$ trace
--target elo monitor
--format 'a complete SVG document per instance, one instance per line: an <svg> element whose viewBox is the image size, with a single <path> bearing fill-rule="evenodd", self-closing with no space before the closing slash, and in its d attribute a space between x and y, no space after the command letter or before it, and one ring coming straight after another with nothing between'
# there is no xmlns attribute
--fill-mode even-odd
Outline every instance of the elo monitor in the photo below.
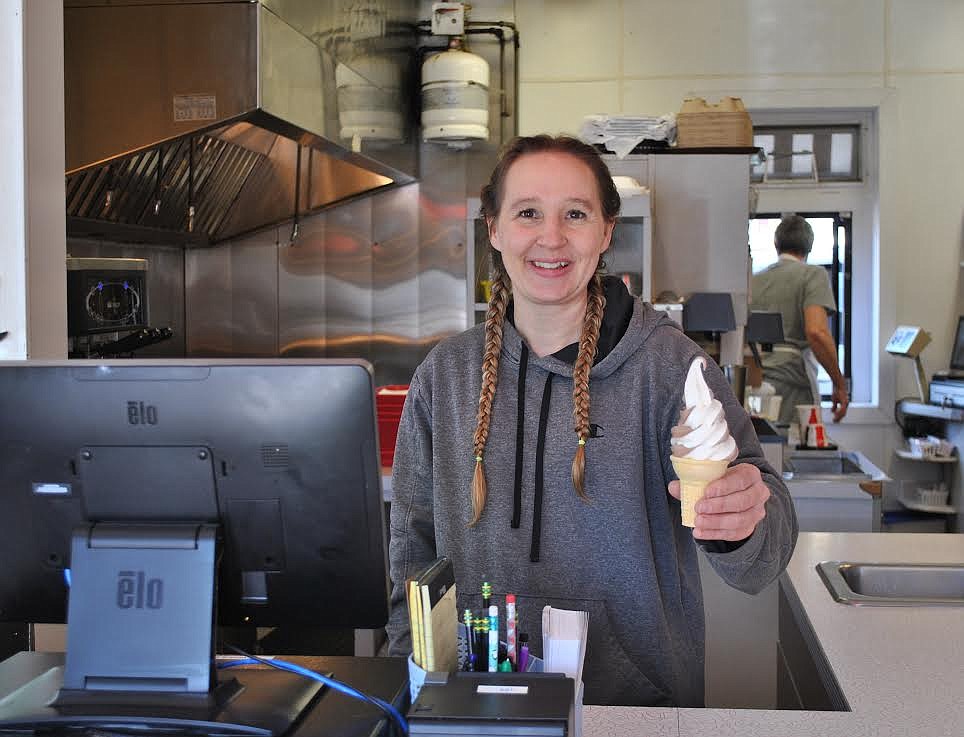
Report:
<svg viewBox="0 0 964 737"><path fill-rule="evenodd" d="M380 627L387 621L389 605L382 494L371 367L362 361L290 360L64 361L0 363L0 527L0 621L67 622L66 664L27 684L0 704L0 729L27 727L151 728L265 735L282 733L318 695L319 683L280 671L234 671L220 681L214 663L214 625Z"/></svg>

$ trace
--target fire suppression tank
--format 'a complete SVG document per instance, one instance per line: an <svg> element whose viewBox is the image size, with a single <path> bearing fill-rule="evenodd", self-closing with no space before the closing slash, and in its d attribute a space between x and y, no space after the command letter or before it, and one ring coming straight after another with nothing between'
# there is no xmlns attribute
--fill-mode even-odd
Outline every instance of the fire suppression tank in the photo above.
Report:
<svg viewBox="0 0 964 737"><path fill-rule="evenodd" d="M341 139L353 139L353 150L358 150L358 142L365 139L383 141L400 141L403 137L403 114L401 102L402 73L399 65L389 58L373 55L365 55L354 58L349 64L339 63L335 70Z"/></svg>
<svg viewBox="0 0 964 737"><path fill-rule="evenodd" d="M424 63L421 71L422 135L424 141L465 142L488 139L489 101L489 84L490 76L488 63L481 57L460 49L455 40L449 49L429 57Z"/></svg>

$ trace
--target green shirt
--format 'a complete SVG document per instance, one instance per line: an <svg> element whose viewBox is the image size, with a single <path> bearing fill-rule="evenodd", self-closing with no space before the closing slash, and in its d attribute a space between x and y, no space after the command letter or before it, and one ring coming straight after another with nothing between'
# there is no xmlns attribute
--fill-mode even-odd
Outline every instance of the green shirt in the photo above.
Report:
<svg viewBox="0 0 964 737"><path fill-rule="evenodd" d="M781 256L779 261L753 276L751 290L751 310L779 311L783 316L784 343L803 350L809 347L805 331L804 309L812 305L821 305L830 314L837 310L827 273L822 266L808 264L789 256ZM764 378L774 386L778 394L784 397L779 422L793 422L795 404L819 403L807 373L802 355L794 352L776 351L762 356Z"/></svg>
<svg viewBox="0 0 964 737"><path fill-rule="evenodd" d="M751 293L752 297L751 310L779 311L782 315L785 342L803 349L808 347L805 331L804 308L813 305L823 306L829 314L836 311L836 305L826 270L821 266L813 265L782 255L779 261L753 276Z"/></svg>

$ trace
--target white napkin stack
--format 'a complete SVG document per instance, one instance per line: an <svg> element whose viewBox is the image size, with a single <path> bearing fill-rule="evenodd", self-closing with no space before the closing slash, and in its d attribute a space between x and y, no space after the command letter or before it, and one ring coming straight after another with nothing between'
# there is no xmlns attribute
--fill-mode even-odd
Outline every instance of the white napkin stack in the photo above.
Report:
<svg viewBox="0 0 964 737"><path fill-rule="evenodd" d="M583 611L566 610L544 606L542 617L544 672L564 673L575 680L577 691L582 680L582 673L588 633L588 613Z"/></svg>
<svg viewBox="0 0 964 737"><path fill-rule="evenodd" d="M671 113L660 116L634 115L612 115L598 114L586 116L580 129L579 136L582 141L592 144L602 144L620 159L626 156L640 143L644 140L675 142L676 133L676 115Z"/></svg>

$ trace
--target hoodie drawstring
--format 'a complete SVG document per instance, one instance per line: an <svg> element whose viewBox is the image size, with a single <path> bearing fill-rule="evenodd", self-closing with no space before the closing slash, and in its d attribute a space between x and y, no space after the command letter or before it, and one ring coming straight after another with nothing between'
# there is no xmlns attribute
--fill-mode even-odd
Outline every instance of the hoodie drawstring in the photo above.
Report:
<svg viewBox="0 0 964 737"><path fill-rule="evenodd" d="M521 515L522 483L524 440L525 390L527 367L529 352L524 343L521 347L521 352L518 379L517 408L517 421L514 488L513 497L513 511L511 523L511 528L516 529L520 528Z"/></svg>
<svg viewBox="0 0 964 737"><path fill-rule="evenodd" d="M543 393L537 439L532 529L530 555L530 562L539 562L540 557L542 508L544 487L544 453L553 376L550 371L547 377Z"/></svg>

